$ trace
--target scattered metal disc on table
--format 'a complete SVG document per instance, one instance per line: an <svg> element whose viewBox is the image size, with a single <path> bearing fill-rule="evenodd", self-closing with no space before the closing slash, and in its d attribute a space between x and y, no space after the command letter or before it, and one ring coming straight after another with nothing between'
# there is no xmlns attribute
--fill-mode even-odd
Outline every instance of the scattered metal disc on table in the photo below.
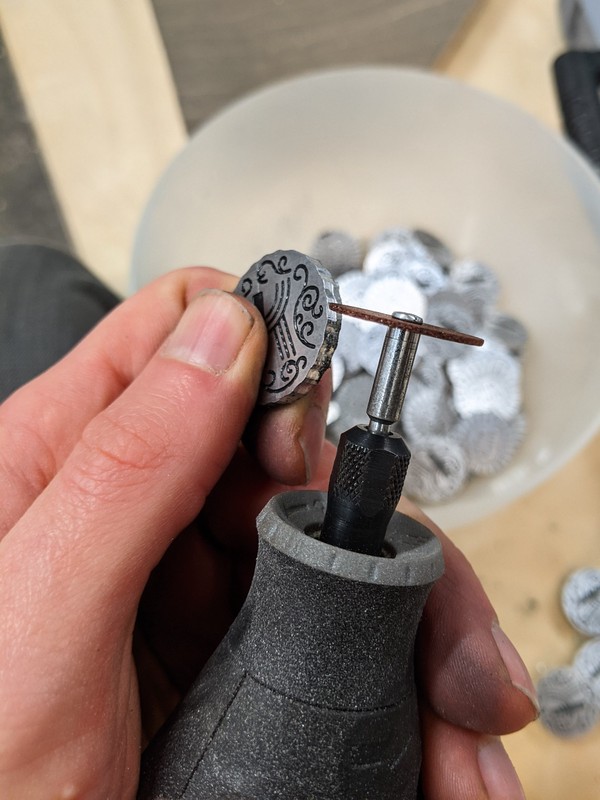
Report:
<svg viewBox="0 0 600 800"><path fill-rule="evenodd" d="M495 474L506 467L511 461L523 440L526 428L525 420L522 414L517 415L514 419L508 420L491 413L476 413L460 419L452 431L453 438L461 445L465 453L469 470L472 474L480 476L490 476Z"/></svg>
<svg viewBox="0 0 600 800"><path fill-rule="evenodd" d="M592 690L596 702L600 705L600 638L596 638L587 642L580 647L575 656L573 663L573 668L581 674Z"/></svg>
<svg viewBox="0 0 600 800"><path fill-rule="evenodd" d="M350 270L357 270L361 269L362 249L359 240L344 231L336 230L322 232L316 239L311 249L311 255L330 271L333 276L337 276Z"/></svg>
<svg viewBox="0 0 600 800"><path fill-rule="evenodd" d="M572 738L581 735L591 729L600 719L600 709L595 700L593 691L578 671L570 667L564 667L549 671L539 682L537 688L538 699L540 706L540 721L550 731L559 737Z"/></svg>
<svg viewBox="0 0 600 800"><path fill-rule="evenodd" d="M591 636L600 636L600 570L593 568L584 568L576 571L570 575L563 586L561 596L563 611L570 623L580 632Z"/></svg>
<svg viewBox="0 0 600 800"><path fill-rule="evenodd" d="M269 346L259 394L259 403L265 405L290 402L306 393L312 385L318 382L329 365L337 344L341 322L340 315L330 310L329 303L341 301L336 285L327 271L317 262L294 250L279 250L264 257L254 264L240 280L235 291L254 303L264 317L269 337Z"/></svg>
<svg viewBox="0 0 600 800"><path fill-rule="evenodd" d="M521 408L521 371L518 361L513 357L500 351L478 352L474 351L448 361L447 372L452 385L454 405L460 416L467 416L477 413L491 413L505 419L514 418Z"/></svg>

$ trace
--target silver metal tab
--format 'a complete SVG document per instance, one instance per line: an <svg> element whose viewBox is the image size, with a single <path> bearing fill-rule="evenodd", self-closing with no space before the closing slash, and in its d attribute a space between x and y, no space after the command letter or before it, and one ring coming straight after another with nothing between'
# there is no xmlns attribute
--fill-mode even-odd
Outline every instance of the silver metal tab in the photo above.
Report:
<svg viewBox="0 0 600 800"><path fill-rule="evenodd" d="M368 428L370 432L386 435L390 432L390 426L399 420L420 337L417 333L396 328L387 331L367 409L370 420ZM392 317L418 323L424 322L421 317L403 312L393 312Z"/></svg>

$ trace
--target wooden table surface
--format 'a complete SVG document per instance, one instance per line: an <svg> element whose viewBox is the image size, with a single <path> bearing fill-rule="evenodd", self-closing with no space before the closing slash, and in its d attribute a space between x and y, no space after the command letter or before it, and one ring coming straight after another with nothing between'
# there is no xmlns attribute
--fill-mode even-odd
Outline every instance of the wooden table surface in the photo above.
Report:
<svg viewBox="0 0 600 800"><path fill-rule="evenodd" d="M5 37L75 242L85 260L115 288L125 290L132 235L148 194L166 163L185 140L185 130L157 27L146 0L52 0L0 0L0 13ZM546 484L489 518L451 532L455 540L469 556L496 606L502 626L519 647L535 680L549 668L569 662L580 640L560 614L559 585L572 569L586 565L599 566L600 512L600 438L596 438ZM555 130L560 128L550 71L553 58L564 49L557 16L558 0L485 0L437 66L439 70L515 103ZM506 745L522 778L529 800L597 800L600 796L600 726L586 736L569 743L552 737L537 723L520 733L506 738Z"/></svg>

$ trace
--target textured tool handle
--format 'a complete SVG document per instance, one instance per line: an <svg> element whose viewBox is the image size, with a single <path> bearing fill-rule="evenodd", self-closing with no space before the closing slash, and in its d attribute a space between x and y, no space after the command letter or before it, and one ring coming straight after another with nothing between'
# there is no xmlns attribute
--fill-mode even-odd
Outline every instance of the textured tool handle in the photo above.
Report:
<svg viewBox="0 0 600 800"><path fill-rule="evenodd" d="M402 438L394 433L386 436L371 433L363 426L356 426L341 435L329 486L327 509L320 540L341 548L373 555L380 555L389 522L399 501L410 459L410 453Z"/></svg>
<svg viewBox="0 0 600 800"><path fill-rule="evenodd" d="M341 550L321 542L312 535L322 524L326 497L319 492L287 492L271 500L259 519L260 548L254 580L243 611L175 715L144 754L139 800L361 800L416 800L421 758L417 703L412 652L418 624L429 589L443 569L440 544L423 525L396 513L390 526L387 559Z"/></svg>

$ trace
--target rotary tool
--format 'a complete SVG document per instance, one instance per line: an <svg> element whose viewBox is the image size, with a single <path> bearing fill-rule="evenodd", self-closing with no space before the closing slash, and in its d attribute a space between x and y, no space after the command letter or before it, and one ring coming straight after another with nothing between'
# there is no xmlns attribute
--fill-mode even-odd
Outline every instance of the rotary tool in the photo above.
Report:
<svg viewBox="0 0 600 800"><path fill-rule="evenodd" d="M341 305L333 280L319 263L295 251L278 251L258 261L241 280L237 291L255 303L265 318L270 344L261 389L262 402L289 402L321 378L335 348L342 314L346 313L388 326L367 410L368 423L352 428L341 437L327 493L305 490L285 492L272 498L257 519L259 546L253 583L238 617L185 698L143 754L138 800L415 800L418 790L421 750L414 668L414 644L423 607L432 585L444 570L440 543L427 527L396 511L411 453L394 427L399 417L421 333L479 345L482 340L431 326L411 314L384 315Z"/></svg>

